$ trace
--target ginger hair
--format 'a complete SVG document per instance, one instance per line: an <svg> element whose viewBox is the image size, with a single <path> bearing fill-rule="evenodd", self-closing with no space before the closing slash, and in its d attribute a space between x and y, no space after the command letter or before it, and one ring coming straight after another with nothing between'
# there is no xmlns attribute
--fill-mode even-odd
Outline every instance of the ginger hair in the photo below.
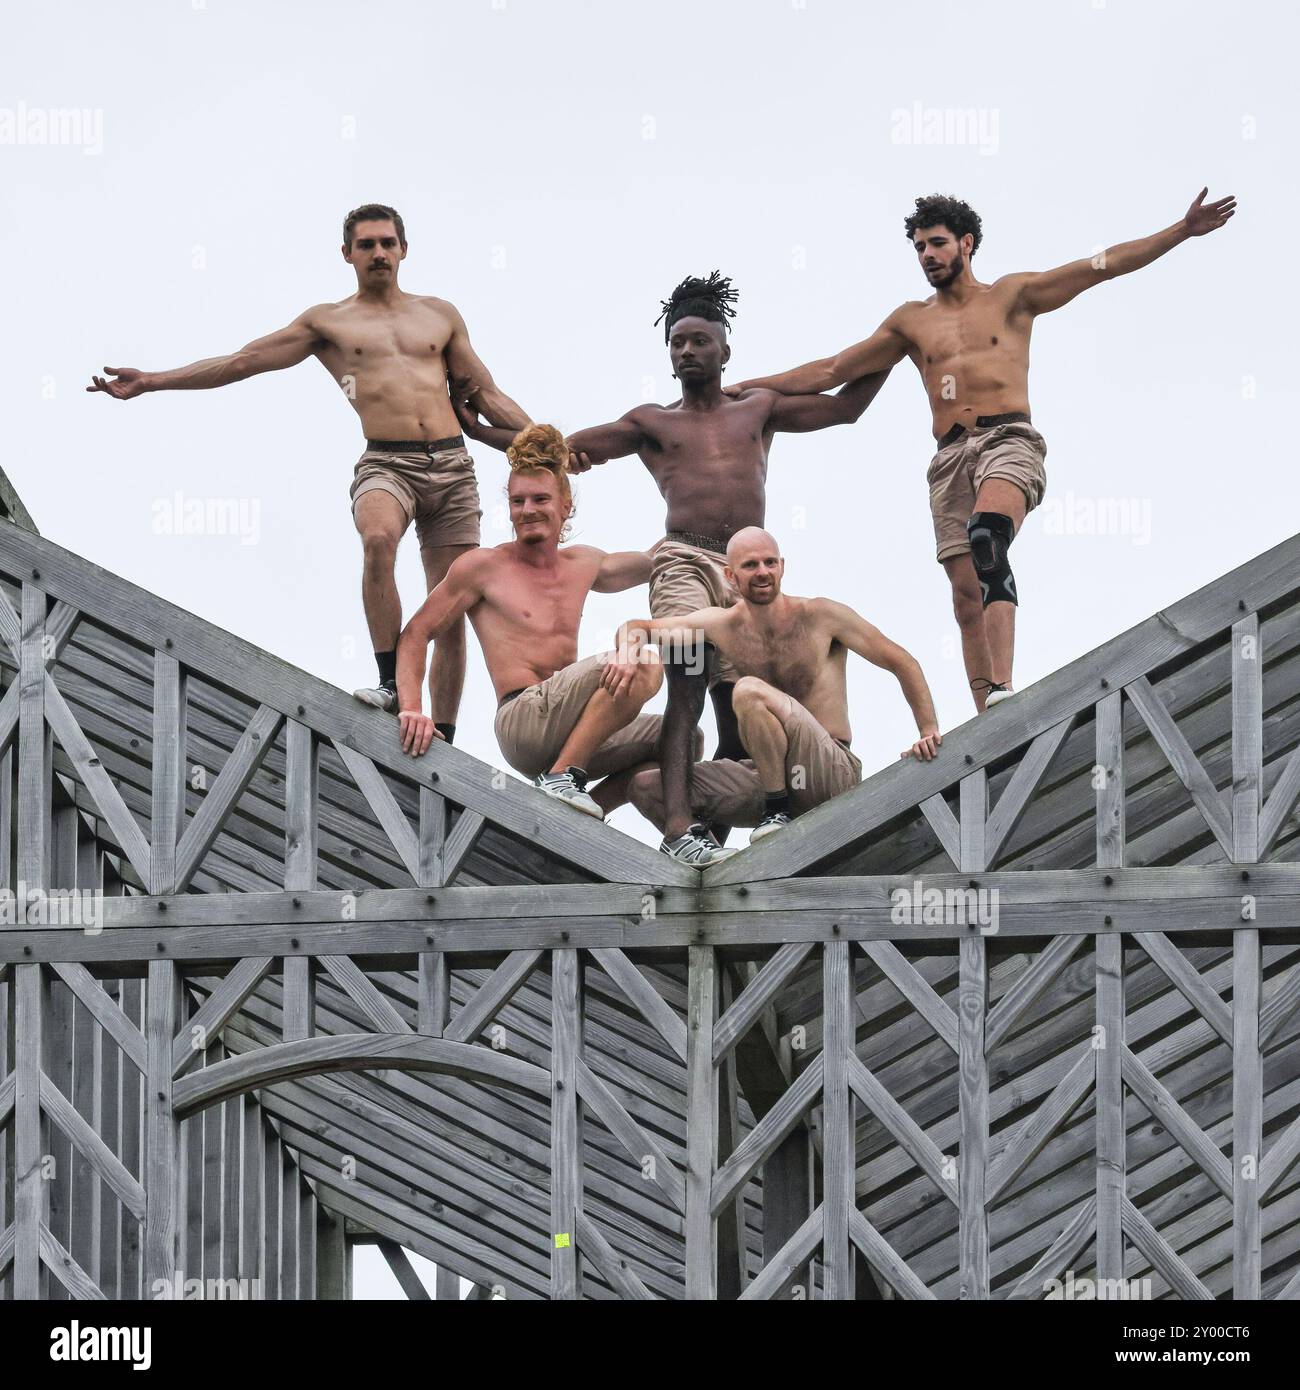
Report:
<svg viewBox="0 0 1300 1390"><path fill-rule="evenodd" d="M575 509L567 467L570 451L567 441L559 429L549 424L530 424L519 431L506 451L512 478L517 474L546 474L554 481L568 515L571 519ZM569 525L567 520L560 539L568 538Z"/></svg>

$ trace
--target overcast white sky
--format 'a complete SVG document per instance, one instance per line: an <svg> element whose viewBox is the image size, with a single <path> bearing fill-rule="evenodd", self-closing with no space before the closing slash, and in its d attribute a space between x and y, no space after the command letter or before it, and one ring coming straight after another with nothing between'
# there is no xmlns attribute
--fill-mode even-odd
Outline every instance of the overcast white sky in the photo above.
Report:
<svg viewBox="0 0 1300 1390"><path fill-rule="evenodd" d="M72 2L9 9L0 61L0 253L6 266L0 358L7 436L0 460L46 536L346 689L374 677L359 595L360 553L346 497L362 437L357 417L316 362L215 392L161 394L124 404L81 391L103 364L164 368L232 349L355 287L339 252L342 213L365 200L392 202L405 216L410 246L402 286L454 300L496 379L534 415L568 430L612 418L642 399L674 399L657 307L681 276L721 268L741 289L731 373L738 378L782 369L864 337L899 301L926 293L901 227L915 195L942 190L967 198L985 219L980 278L1059 263L1172 223L1203 184L1241 200L1234 222L1132 277L1099 288L1035 327L1031 389L1035 421L1048 440L1048 502L1027 523L1012 554L1021 596L1016 686L1023 687L1287 536L1295 529L1297 125L1294 13L1264 0L1064 0L907 6L842 0L439 0L435 3L253 3L249 0L140 0L125 7ZM788 556L787 590L845 600L910 649L926 669L945 731L970 712L944 573L935 562L924 475L933 448L920 380L904 363L857 427L775 441L767 518ZM581 481L576 539L608 548L647 546L662 532L662 500L637 461L625 459ZM854 661L850 681L855 747L873 772L915 736L893 679ZM179 500L238 499L246 534L175 537L154 527ZM473 646L458 745L494 761L492 689ZM56 108L90 111L80 145L14 143L21 114ZM644 591L590 599L580 647L587 654L647 603ZM477 450L487 544L503 540L501 455ZM407 612L423 598L413 535L398 557ZM1091 534L1098 505L1125 519L1117 534Z"/></svg>

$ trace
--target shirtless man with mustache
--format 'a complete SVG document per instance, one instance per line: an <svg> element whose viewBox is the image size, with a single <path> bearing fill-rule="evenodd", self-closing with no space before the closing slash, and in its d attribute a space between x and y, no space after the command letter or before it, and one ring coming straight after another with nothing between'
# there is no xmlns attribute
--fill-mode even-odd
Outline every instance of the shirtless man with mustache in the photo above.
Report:
<svg viewBox="0 0 1300 1390"><path fill-rule="evenodd" d="M364 551L362 598L379 674L378 687L355 691L358 700L382 710L396 710L395 647L402 620L394 570L398 542L414 520L428 589L439 583L456 557L479 544L480 506L472 460L464 447L450 393L470 402L493 423L516 430L528 423L524 411L500 390L470 344L465 322L453 304L437 297L406 293L398 287L399 266L408 250L401 214L383 204L366 204L346 214L341 254L356 274L357 292L340 302L315 305L285 327L234 352L167 371L109 368L87 388L124 401L152 391L210 389L293 366L313 355L331 373L360 417L367 439L351 487L353 517ZM464 680L466 654L464 623L451 624L438 644L430 670L431 697L440 737L452 739Z"/></svg>

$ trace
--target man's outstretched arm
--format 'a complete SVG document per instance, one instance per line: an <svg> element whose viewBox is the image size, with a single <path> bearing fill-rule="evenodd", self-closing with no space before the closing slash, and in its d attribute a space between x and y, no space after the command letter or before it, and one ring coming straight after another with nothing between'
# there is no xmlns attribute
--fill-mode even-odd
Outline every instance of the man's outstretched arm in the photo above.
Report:
<svg viewBox="0 0 1300 1390"><path fill-rule="evenodd" d="M1204 235L1225 225L1235 213L1235 198L1231 195L1211 203L1205 203L1207 187L1195 199L1182 219L1154 235L1114 246L1091 258L1078 260L1048 271L1023 274L1007 278L1018 284L1016 306L1021 312L1037 315L1060 308L1091 287L1145 267L1187 239Z"/></svg>
<svg viewBox="0 0 1300 1390"><path fill-rule="evenodd" d="M403 750L414 756L422 756L435 736L440 737L430 717L423 714L422 688L428 645L478 602L482 595L479 581L483 551L472 551L456 559L441 582L432 590L420 608L409 620L399 636L396 653L396 671L399 717L399 738Z"/></svg>
<svg viewBox="0 0 1300 1390"><path fill-rule="evenodd" d="M202 360L176 369L149 373L130 367L104 368L110 379L92 375L92 384L85 390L102 392L120 400L130 399L149 391L189 389L209 389L224 386L264 372L284 369L298 364L324 346L324 341L312 326L314 310L308 310L284 328L251 342L234 353Z"/></svg>
<svg viewBox="0 0 1300 1390"><path fill-rule="evenodd" d="M915 756L924 760L933 759L942 740L931 694L920 665L910 653L887 637L849 606L824 598L821 602L829 615L831 635L849 649L873 664L894 674L912 711L921 737L910 749L903 750L902 757Z"/></svg>
<svg viewBox="0 0 1300 1390"><path fill-rule="evenodd" d="M491 374L472 347L464 319L455 307L442 301L452 320L453 330L445 349L448 382L453 401L468 401L491 425L508 429L512 436L531 422L525 411L497 386Z"/></svg>
<svg viewBox="0 0 1300 1390"><path fill-rule="evenodd" d="M835 394L793 395L776 394L768 422L772 429L784 432L809 432L836 425L856 422L872 402L889 374L888 369L866 375L851 382Z"/></svg>
<svg viewBox="0 0 1300 1390"><path fill-rule="evenodd" d="M640 407L636 407L617 420L606 424L581 430L567 438L571 453L570 472L585 472L590 466L637 453L647 444L648 440L639 418Z"/></svg>
<svg viewBox="0 0 1300 1390"><path fill-rule="evenodd" d="M728 394L735 395L748 388L764 388L788 395L808 395L829 391L875 373L886 373L907 355L909 343L899 327L901 310L895 310L870 337L832 356L808 363L780 374L747 380L726 389Z"/></svg>

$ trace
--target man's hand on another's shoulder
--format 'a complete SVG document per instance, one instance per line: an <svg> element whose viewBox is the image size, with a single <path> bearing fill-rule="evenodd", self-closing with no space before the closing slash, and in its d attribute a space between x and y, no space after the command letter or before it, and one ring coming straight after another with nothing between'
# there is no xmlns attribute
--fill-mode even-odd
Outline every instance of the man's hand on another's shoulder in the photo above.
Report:
<svg viewBox="0 0 1300 1390"><path fill-rule="evenodd" d="M925 761L933 760L942 741L941 733L935 728L928 732L922 732L921 736L909 749L905 749L900 755L901 758L915 757Z"/></svg>
<svg viewBox="0 0 1300 1390"><path fill-rule="evenodd" d="M404 710L399 713L399 740L403 751L414 757L422 756L428 749L433 741L445 737L436 728L431 718L419 710Z"/></svg>

